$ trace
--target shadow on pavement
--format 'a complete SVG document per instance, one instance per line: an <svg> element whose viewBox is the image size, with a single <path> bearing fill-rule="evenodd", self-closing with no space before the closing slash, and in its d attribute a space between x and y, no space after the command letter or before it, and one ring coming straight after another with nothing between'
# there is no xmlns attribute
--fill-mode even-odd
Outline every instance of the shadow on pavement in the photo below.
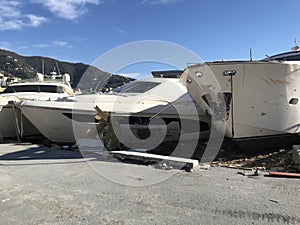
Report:
<svg viewBox="0 0 300 225"><path fill-rule="evenodd" d="M0 156L0 161L5 160L14 160L12 161L19 160L37 160L58 159L83 159L83 157L79 151L70 151L62 150L52 149L42 146L36 146L38 147L33 147L19 151L8 153L5 154ZM0 153L1 155L1 151L0 149Z"/></svg>

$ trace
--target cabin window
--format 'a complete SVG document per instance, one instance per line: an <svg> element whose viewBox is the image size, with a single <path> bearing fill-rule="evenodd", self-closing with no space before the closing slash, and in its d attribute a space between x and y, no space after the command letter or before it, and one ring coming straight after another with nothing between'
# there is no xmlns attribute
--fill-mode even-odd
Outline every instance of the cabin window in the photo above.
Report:
<svg viewBox="0 0 300 225"><path fill-rule="evenodd" d="M15 89L14 91L13 87L9 86L1 93L5 94L3 93L15 93Z"/></svg>
<svg viewBox="0 0 300 225"><path fill-rule="evenodd" d="M62 89L62 87L54 85L40 85L40 92L56 93L64 93Z"/></svg>
<svg viewBox="0 0 300 225"><path fill-rule="evenodd" d="M53 93L64 93L63 89L61 86L51 85L20 85L18 86L9 86L1 93L7 93L24 92L36 92Z"/></svg>
<svg viewBox="0 0 300 225"><path fill-rule="evenodd" d="M141 81L139 82L133 82L123 86L118 89L115 90L115 92L126 93L144 93L155 87L160 84L162 83L158 82L147 82Z"/></svg>
<svg viewBox="0 0 300 225"><path fill-rule="evenodd" d="M38 85L22 85L18 86L14 86L13 88L15 91L16 92L39 92L39 90Z"/></svg>

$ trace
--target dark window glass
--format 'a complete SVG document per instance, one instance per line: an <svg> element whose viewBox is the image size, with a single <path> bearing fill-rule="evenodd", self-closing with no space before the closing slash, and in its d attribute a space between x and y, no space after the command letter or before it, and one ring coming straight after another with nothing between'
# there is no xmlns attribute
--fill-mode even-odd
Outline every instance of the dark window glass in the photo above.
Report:
<svg viewBox="0 0 300 225"><path fill-rule="evenodd" d="M56 93L63 93L63 92L62 88L55 85L40 85L40 92Z"/></svg>
<svg viewBox="0 0 300 225"><path fill-rule="evenodd" d="M39 92L39 90L38 85L22 85L18 86L14 86L13 89L14 87L15 92Z"/></svg>
<svg viewBox="0 0 300 225"><path fill-rule="evenodd" d="M13 88L14 87L9 86L1 93L15 93L15 92Z"/></svg>
<svg viewBox="0 0 300 225"><path fill-rule="evenodd" d="M124 86L123 86L117 90L115 90L115 92L126 93L143 93L150 90L151 89L155 87L161 83L157 82L145 82L142 81L138 82L133 82L128 84Z"/></svg>
<svg viewBox="0 0 300 225"><path fill-rule="evenodd" d="M55 93L64 93L63 89L61 86L51 85L20 85L18 86L9 86L1 93L7 93L24 92L38 92Z"/></svg>

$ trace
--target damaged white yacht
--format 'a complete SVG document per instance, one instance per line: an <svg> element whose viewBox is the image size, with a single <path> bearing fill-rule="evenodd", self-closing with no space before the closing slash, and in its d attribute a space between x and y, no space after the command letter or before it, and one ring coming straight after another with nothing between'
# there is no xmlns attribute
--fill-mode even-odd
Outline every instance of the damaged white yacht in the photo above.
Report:
<svg viewBox="0 0 300 225"><path fill-rule="evenodd" d="M181 81L187 88L189 93L213 120L223 121L225 125L225 137L231 140L244 150L249 152L253 152L288 146L300 143L300 101L300 51L293 51L275 55L259 61L230 61L210 62L188 66L181 77Z"/></svg>
<svg viewBox="0 0 300 225"><path fill-rule="evenodd" d="M208 137L209 133L209 124L204 112L189 96L185 87L180 83L178 78L145 78L131 82L117 90L108 94L79 95L72 98L67 98L56 101L25 101L18 104L18 106L27 119L47 138L52 142L59 143L70 144L81 138L93 138L97 137L98 131L95 126L100 122L95 120L96 112L94 106L105 115L104 127L116 117L118 122L114 128L118 130L124 130L123 135L132 131L137 138L144 139L148 137L152 131L162 130L162 127L166 127L166 131L165 135L170 138L179 138L174 133L178 133L183 126L186 131L186 138L195 137L192 133L196 133L202 137ZM184 125L181 119L185 119ZM104 118L97 118L96 119L101 120Z"/></svg>

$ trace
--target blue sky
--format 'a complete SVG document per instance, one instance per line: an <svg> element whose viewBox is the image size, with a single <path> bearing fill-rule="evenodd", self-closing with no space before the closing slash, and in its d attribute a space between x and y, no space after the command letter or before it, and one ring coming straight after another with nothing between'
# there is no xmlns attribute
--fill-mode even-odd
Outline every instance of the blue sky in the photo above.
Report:
<svg viewBox="0 0 300 225"><path fill-rule="evenodd" d="M249 49L252 48L254 59L260 59L266 56L290 50L296 37L300 41L299 17L300 0L164 0L16 0L0 0L0 48L11 50L23 55L35 55L53 57L63 61L91 63L104 53L120 45L143 40L159 40L171 42L181 45L193 51L205 61L239 59L249 59ZM130 69L133 74L134 69Z"/></svg>

